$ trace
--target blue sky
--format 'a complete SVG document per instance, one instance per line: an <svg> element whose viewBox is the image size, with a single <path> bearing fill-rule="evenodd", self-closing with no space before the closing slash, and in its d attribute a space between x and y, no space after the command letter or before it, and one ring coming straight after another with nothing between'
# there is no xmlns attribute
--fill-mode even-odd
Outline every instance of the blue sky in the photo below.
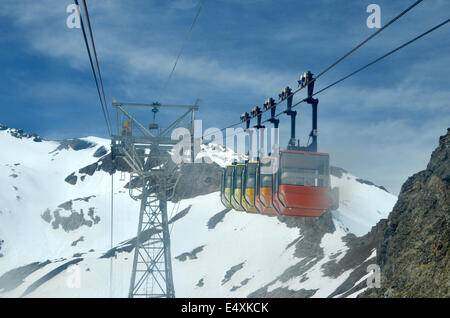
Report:
<svg viewBox="0 0 450 318"><path fill-rule="evenodd" d="M199 117L205 127L222 127L237 122L241 113L263 103L267 97L276 97L284 85L294 87L300 74L307 70L318 73L374 31L366 27L366 7L372 2L381 6L382 25L410 5L413 1L341 0L299 1L277 0L206 0L196 26L161 103L193 104L197 98L201 99ZM449 65L450 29L448 25L383 61L320 95L319 114L319 150L330 153L333 164L345 168L354 174L385 186L396 194L408 176L424 168L441 135L445 133L450 121ZM0 4L0 52L1 86L0 123L37 133L50 140L93 135L107 137L106 131L80 29L68 29L66 25L68 0L2 0ZM157 99L201 0L108 0L88 1L108 102L113 95L119 101L152 102ZM319 80L315 87L319 89L448 18L450 3L444 0L426 0ZM298 121L300 138L303 143L310 128L310 110L302 106ZM288 118L284 118L281 128L282 146L287 142Z"/></svg>

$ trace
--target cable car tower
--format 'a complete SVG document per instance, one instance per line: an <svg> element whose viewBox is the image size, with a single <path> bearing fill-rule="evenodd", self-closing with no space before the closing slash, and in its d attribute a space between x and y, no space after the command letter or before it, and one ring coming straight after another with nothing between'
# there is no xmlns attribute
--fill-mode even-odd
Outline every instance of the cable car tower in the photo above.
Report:
<svg viewBox="0 0 450 318"><path fill-rule="evenodd" d="M139 297L152 298L175 298L175 292L172 273L170 245L170 236L168 224L167 203L173 193L176 183L176 173L178 168L171 158L170 151L179 142L168 137L169 133L176 128L190 115L191 149L191 159L194 163L193 141L195 113L198 109L198 99L194 106L150 104L121 103L113 101L112 105L117 114L117 135L113 135L111 149L113 161L120 156L131 168L129 188L130 197L141 202L138 227L135 243L133 265L129 290L129 298ZM162 109L185 109L184 113L163 130L154 122L147 127L135 118L127 109L129 107L152 110L153 118Z"/></svg>

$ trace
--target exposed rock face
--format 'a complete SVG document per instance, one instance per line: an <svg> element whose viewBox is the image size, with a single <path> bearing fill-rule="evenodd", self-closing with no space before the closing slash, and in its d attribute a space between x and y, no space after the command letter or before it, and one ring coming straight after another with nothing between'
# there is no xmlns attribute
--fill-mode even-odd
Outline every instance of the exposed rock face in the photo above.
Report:
<svg viewBox="0 0 450 318"><path fill-rule="evenodd" d="M181 254L181 255L174 257L179 260L183 262L189 259L191 260L196 259L197 259L197 254L204 250L205 245L202 245L194 249L190 252L186 252Z"/></svg>
<svg viewBox="0 0 450 318"><path fill-rule="evenodd" d="M232 210L230 208L226 208L209 219L207 225L210 230L215 228L218 223L222 222L226 214Z"/></svg>
<svg viewBox="0 0 450 318"><path fill-rule="evenodd" d="M0 277L0 292L4 292L15 289L17 287L22 284L27 277L36 271L47 265L51 263L48 259L46 262L37 262L29 264L28 265L16 268L7 272Z"/></svg>
<svg viewBox="0 0 450 318"><path fill-rule="evenodd" d="M171 224L177 221L182 218L188 214L192 206L193 205L189 205L188 207L179 212L169 220L168 224Z"/></svg>
<svg viewBox="0 0 450 318"><path fill-rule="evenodd" d="M84 236L81 236L81 237L73 242L72 242L71 246L78 246L76 245L80 242L83 242L84 240Z"/></svg>
<svg viewBox="0 0 450 318"><path fill-rule="evenodd" d="M359 291L367 287L367 279L362 279L368 274L367 269L369 265L376 264L376 256L371 256L373 251L376 249L383 236L383 233L380 226L374 226L371 231L367 235L358 238L353 234L348 234L344 239L349 249L343 258L338 261L333 260L323 265L323 271L325 276L336 277L348 270L353 270L347 279L331 293L328 297L346 297ZM384 219L377 224L382 224L387 221Z"/></svg>
<svg viewBox="0 0 450 318"><path fill-rule="evenodd" d="M173 201L175 202L184 199L192 198L197 196L211 193L220 190L221 178L224 169L215 163L197 163L195 164L185 164L181 165L180 176L175 191Z"/></svg>
<svg viewBox="0 0 450 318"><path fill-rule="evenodd" d="M327 213L318 218L304 218L278 217L280 221L284 222L288 227L299 228L299 238L289 244L286 249L295 244L295 256L301 260L296 264L287 269L284 273L262 288L250 294L250 298L257 298L261 297L268 298L291 297L311 297L317 290L305 290L293 291L286 288L277 288L269 292L268 287L278 280L285 282L295 277L301 279L305 279L304 274L324 257L324 253L320 244L323 237L326 233L332 233L336 230L330 213Z"/></svg>
<svg viewBox="0 0 450 318"><path fill-rule="evenodd" d="M99 223L101 218L97 215L95 215L95 208L91 206L88 210L88 215L89 219L86 219L84 215L83 209L80 209L80 213L72 209L73 200L60 204L57 209L53 211L53 216L50 209L48 209L40 216L44 221L52 225L53 229L59 229L61 224L62 229L67 232L76 230L77 229L84 225L90 227ZM66 216L61 215L62 209L70 213ZM83 200L87 198L85 198L77 200Z"/></svg>
<svg viewBox="0 0 450 318"><path fill-rule="evenodd" d="M97 171L101 170L106 172L110 174L114 174L117 171L131 172L132 170L126 162L120 157L116 157L114 161L112 160L111 153L109 153L102 157L96 162L81 169L79 171L80 174L86 174L91 176Z"/></svg>
<svg viewBox="0 0 450 318"><path fill-rule="evenodd" d="M368 297L450 297L450 261L449 257L450 231L450 128L446 135L440 138L438 147L432 154L431 159L426 169L412 176L403 184L399 198L387 221L381 222L376 226L383 232L382 240L378 246L377 264L381 267L381 288L367 290L364 295Z"/></svg>
<svg viewBox="0 0 450 318"><path fill-rule="evenodd" d="M74 175L76 174L74 173L72 173L72 174L68 176L65 180L67 183L74 185L76 184L78 177Z"/></svg>
<svg viewBox="0 0 450 318"><path fill-rule="evenodd" d="M64 264L59 266L48 273L36 281L27 288L24 292L21 297L24 297L31 293L50 280L65 270L69 267L77 264L83 260L83 258L76 258L70 261L69 261Z"/></svg>
<svg viewBox="0 0 450 318"><path fill-rule="evenodd" d="M330 166L330 174L339 178L342 177L343 173L347 173L347 171L345 169L333 166Z"/></svg>
<svg viewBox="0 0 450 318"><path fill-rule="evenodd" d="M199 287L203 287L204 285L204 278L203 278L199 280L196 286Z"/></svg>
<svg viewBox="0 0 450 318"><path fill-rule="evenodd" d="M41 216L41 217L45 222L50 223L52 219L52 217L50 209L47 209Z"/></svg>
<svg viewBox="0 0 450 318"><path fill-rule="evenodd" d="M59 146L53 151L51 153L58 151L65 150L71 148L76 151L82 150L94 147L95 145L96 144L81 139L75 138L74 139L70 139L61 141Z"/></svg>
<svg viewBox="0 0 450 318"><path fill-rule="evenodd" d="M81 174L80 178L81 182L85 180L86 176L91 176L97 171L104 171L110 174L114 174L117 171L131 172L132 170L126 162L121 158L117 158L113 161L111 157L111 152L102 157L96 162L93 163L78 170L78 173ZM77 184L78 178L74 172L66 178L65 181L73 185ZM99 154L98 150L102 149L100 147L93 156L95 157ZM59 149L57 148L55 151Z"/></svg>
<svg viewBox="0 0 450 318"><path fill-rule="evenodd" d="M5 125L0 124L0 131L5 131L9 132L10 135L16 138L21 139L25 138L26 139L33 139L34 142L42 142L43 140L41 137L34 133L32 134L27 133L22 130L23 129L10 128Z"/></svg>
<svg viewBox="0 0 450 318"><path fill-rule="evenodd" d="M79 173L84 174L88 174L86 175L92 176L94 174L98 167L98 165L97 163L93 163L81 169L79 169Z"/></svg>
<svg viewBox="0 0 450 318"><path fill-rule="evenodd" d="M364 179L358 178L357 177L356 181L361 183L364 184L375 186L387 192L388 192L386 188L383 186L381 186L377 185L370 181Z"/></svg>
<svg viewBox="0 0 450 318"><path fill-rule="evenodd" d="M245 261L241 263L231 267L225 274L225 275L221 283L223 285L228 282L235 273L244 267Z"/></svg>
<svg viewBox="0 0 450 318"><path fill-rule="evenodd" d="M229 290L232 292L236 291L237 290L243 286L247 285L247 284L251 279L252 278L247 278L240 282L240 285L235 285Z"/></svg>
<svg viewBox="0 0 450 318"><path fill-rule="evenodd" d="M178 202L179 200L191 198L201 195L208 194L220 190L220 186L223 169L215 163L196 163L194 164L182 164L174 177L173 183L178 178L177 184L175 188L175 192L171 201ZM85 175L91 176L97 171L101 170L113 175L117 171L131 172L132 170L126 162L121 157L116 157L113 162L111 158L111 152L101 158L96 162L78 170L78 173L82 175L80 178L83 182ZM142 180L139 178L133 178L124 188L133 188L142 186ZM73 185L77 184L78 178L74 172L64 180ZM172 196L171 190L168 196Z"/></svg>
<svg viewBox="0 0 450 318"><path fill-rule="evenodd" d="M107 154L107 150L104 146L100 146L102 147L99 147L96 151L93 156L97 158L99 158Z"/></svg>
<svg viewBox="0 0 450 318"><path fill-rule="evenodd" d="M0 258L4 256L3 255L1 252L2 248L3 243L4 245L4 240L0 239Z"/></svg>
<svg viewBox="0 0 450 318"><path fill-rule="evenodd" d="M135 248L136 244L137 237L135 237L131 239L121 243L120 245L113 248L108 251L103 255L99 258L108 258L115 257L118 253L127 252L125 253L130 253ZM144 243L148 241L154 235L161 233L161 229L160 229L153 227L145 230L139 234L139 241L140 243Z"/></svg>

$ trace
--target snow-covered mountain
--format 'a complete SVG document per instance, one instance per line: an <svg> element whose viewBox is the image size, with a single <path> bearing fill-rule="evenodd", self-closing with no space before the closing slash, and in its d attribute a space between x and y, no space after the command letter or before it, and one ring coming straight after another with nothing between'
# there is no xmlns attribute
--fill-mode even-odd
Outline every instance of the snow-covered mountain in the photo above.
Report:
<svg viewBox="0 0 450 318"><path fill-rule="evenodd" d="M92 137L63 141L46 141L18 130L0 127L0 243L0 297L111 297L127 297L133 254L130 242L136 235L139 207L139 202L131 199L125 186L129 181L129 174L118 172L112 176L101 167L101 158L109 153L109 140ZM221 204L218 191L168 204L169 217L177 216L171 224L171 236L174 282L177 297L300 297L357 296L365 288L354 288L368 276L361 266L375 260L376 250L370 248L355 256L350 254L352 238L364 235L381 219L387 217L398 198L382 188L360 179L342 169L334 168L331 183L340 188L340 208L319 219L286 219L226 210ZM222 167L240 156L221 146L209 144L202 146L201 156L207 156ZM113 179L114 194L113 239L114 249L110 250L111 205L111 183ZM80 276L79 285L71 282L75 274ZM110 265L114 278L110 280Z"/></svg>

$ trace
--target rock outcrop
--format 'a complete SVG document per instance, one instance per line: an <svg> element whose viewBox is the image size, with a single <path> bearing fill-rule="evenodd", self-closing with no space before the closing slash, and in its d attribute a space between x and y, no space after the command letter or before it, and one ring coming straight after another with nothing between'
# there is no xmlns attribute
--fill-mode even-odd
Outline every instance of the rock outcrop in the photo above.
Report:
<svg viewBox="0 0 450 318"><path fill-rule="evenodd" d="M31 139L35 142L42 142L43 140L43 138L38 135L34 133L30 134L23 131L22 129L10 128L5 125L0 124L0 131L6 131L12 136L19 139Z"/></svg>
<svg viewBox="0 0 450 318"><path fill-rule="evenodd" d="M370 297L450 297L450 260L449 256L450 232L450 127L445 136L440 137L439 146L432 154L431 159L426 169L410 177L403 185L397 202L388 219L377 224L377 232L382 231L382 238L378 245L377 262L381 270L381 288L368 290L361 296Z"/></svg>

